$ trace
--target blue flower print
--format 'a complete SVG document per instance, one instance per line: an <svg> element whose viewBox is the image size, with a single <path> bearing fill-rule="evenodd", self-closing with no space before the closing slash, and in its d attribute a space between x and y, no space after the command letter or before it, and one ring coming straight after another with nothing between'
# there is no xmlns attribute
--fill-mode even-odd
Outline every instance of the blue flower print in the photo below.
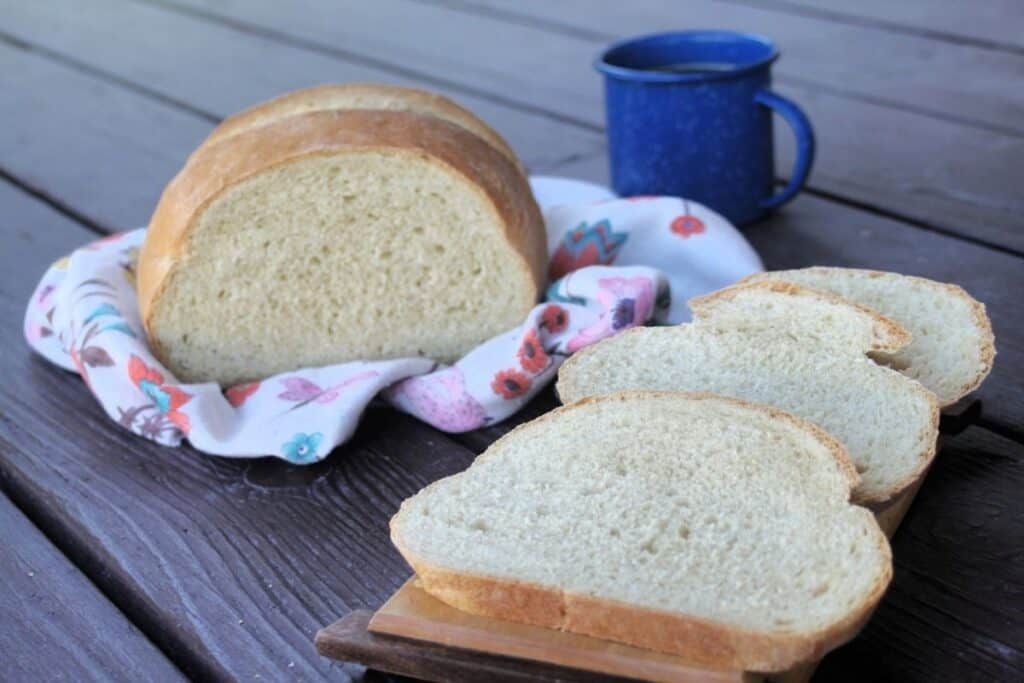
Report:
<svg viewBox="0 0 1024 683"><path fill-rule="evenodd" d="M83 323L83 325L87 325L99 317L108 316L115 316L120 317L120 312L116 307L109 303L102 303L93 310L86 318Z"/></svg>
<svg viewBox="0 0 1024 683"><path fill-rule="evenodd" d="M312 434L298 433L293 436L292 440L282 445L282 452L285 458L289 461L298 464L306 464L315 461L317 458L316 452L319 445L323 438L322 433L317 432Z"/></svg>

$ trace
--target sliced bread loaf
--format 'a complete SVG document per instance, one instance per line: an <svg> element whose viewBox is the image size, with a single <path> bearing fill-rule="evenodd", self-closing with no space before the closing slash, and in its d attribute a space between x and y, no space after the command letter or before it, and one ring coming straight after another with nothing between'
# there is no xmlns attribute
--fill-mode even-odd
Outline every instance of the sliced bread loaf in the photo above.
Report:
<svg viewBox="0 0 1024 683"><path fill-rule="evenodd" d="M844 268L814 267L805 269L769 272L753 276L746 281L785 281L831 292L875 310L906 328L914 338L907 347L895 353L878 353L876 359L919 381L938 396L942 405L950 405L978 387L991 370L996 352L991 324L983 305L958 286L900 274Z"/></svg>
<svg viewBox="0 0 1024 683"><path fill-rule="evenodd" d="M454 607L477 614L571 631L681 655L711 667L776 672L821 655L854 635L880 599L892 575L889 545L870 512L849 503L849 491L857 478L841 445L820 429L779 410L715 396L635 392L602 397L561 408L516 429L492 445L467 471L434 483L404 502L391 522L391 537L428 592Z"/></svg>
<svg viewBox="0 0 1024 683"><path fill-rule="evenodd" d="M768 281L753 281L747 284L733 286L691 299L688 303L697 322L711 320L717 324L735 329L746 329L798 336L808 342L862 353L867 350L893 352L907 346L912 339L909 332L891 320L866 307L860 306L833 294L784 282Z"/></svg>
<svg viewBox="0 0 1024 683"><path fill-rule="evenodd" d="M557 390L563 402L570 403L586 397L633 389L712 392L776 406L821 426L844 444L862 479L854 493L855 501L879 505L902 492L924 473L935 453L939 413L936 397L916 382L871 361L864 353L866 349L831 347L769 327L736 329L713 321L662 328L637 328L603 341L574 355L559 371Z"/></svg>
<svg viewBox="0 0 1024 683"><path fill-rule="evenodd" d="M180 380L232 384L298 368L355 360L418 356L451 361L483 341L517 325L536 302L546 261L546 240L542 217L524 177L503 154L468 130L438 118L400 111L342 110L296 114L200 147L165 191L152 218L140 256L138 291L142 318L156 353Z"/></svg>
<svg viewBox="0 0 1024 683"><path fill-rule="evenodd" d="M413 88L388 84L366 83L346 83L314 86L285 94L229 117L222 122L210 133L204 144L220 141L237 134L290 116L316 111L345 110L375 110L404 111L437 117L459 126L483 139L501 153L525 175L525 169L516 155L501 135L473 113L440 94Z"/></svg>

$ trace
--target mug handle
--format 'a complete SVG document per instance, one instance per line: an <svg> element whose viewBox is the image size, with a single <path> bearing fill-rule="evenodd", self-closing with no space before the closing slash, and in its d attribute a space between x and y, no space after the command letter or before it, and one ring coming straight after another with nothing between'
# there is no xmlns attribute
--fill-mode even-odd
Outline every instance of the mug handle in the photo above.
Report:
<svg viewBox="0 0 1024 683"><path fill-rule="evenodd" d="M793 173L786 187L779 193L760 201L761 208L768 209L778 207L793 199L805 184L813 164L815 152L815 137L809 120L803 111L792 101L769 90L759 90L755 95L755 102L782 116L793 130L798 145Z"/></svg>

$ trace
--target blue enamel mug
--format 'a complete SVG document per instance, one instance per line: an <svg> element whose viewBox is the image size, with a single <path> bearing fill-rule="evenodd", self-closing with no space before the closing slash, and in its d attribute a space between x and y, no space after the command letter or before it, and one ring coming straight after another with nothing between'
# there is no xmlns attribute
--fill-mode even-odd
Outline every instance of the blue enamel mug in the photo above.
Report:
<svg viewBox="0 0 1024 683"><path fill-rule="evenodd" d="M750 223L793 198L803 188L812 167L815 147L813 130L806 116L795 103L771 91L771 65L780 55L773 42L764 37L744 33L700 30L664 33L632 38L609 46L594 65L604 75L608 142L613 188L619 196L672 195L695 200L716 210L737 225ZM797 144L795 166L786 187L776 193L774 183L773 113L779 113L793 129Z"/></svg>

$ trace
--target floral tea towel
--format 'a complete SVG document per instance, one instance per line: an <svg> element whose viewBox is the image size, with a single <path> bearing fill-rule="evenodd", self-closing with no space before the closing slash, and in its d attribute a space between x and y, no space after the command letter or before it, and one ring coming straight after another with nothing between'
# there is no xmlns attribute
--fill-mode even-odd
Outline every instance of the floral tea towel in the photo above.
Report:
<svg viewBox="0 0 1024 683"><path fill-rule="evenodd" d="M552 380L565 357L582 348L634 325L683 322L687 317L686 300L763 269L756 253L729 222L699 204L669 197L617 199L605 188L566 179L533 178L532 186L546 217L550 256L547 295L519 326L478 346L448 367L423 358L355 362L299 370L232 387L180 383L150 352L138 313L134 269L145 229L116 234L85 246L54 264L44 275L27 307L24 332L33 349L56 365L78 373L114 423L158 443L176 446L186 437L199 451L227 457L276 456L297 464L315 463L351 436L366 405L376 397L446 432L462 432L494 424L512 415Z"/></svg>

